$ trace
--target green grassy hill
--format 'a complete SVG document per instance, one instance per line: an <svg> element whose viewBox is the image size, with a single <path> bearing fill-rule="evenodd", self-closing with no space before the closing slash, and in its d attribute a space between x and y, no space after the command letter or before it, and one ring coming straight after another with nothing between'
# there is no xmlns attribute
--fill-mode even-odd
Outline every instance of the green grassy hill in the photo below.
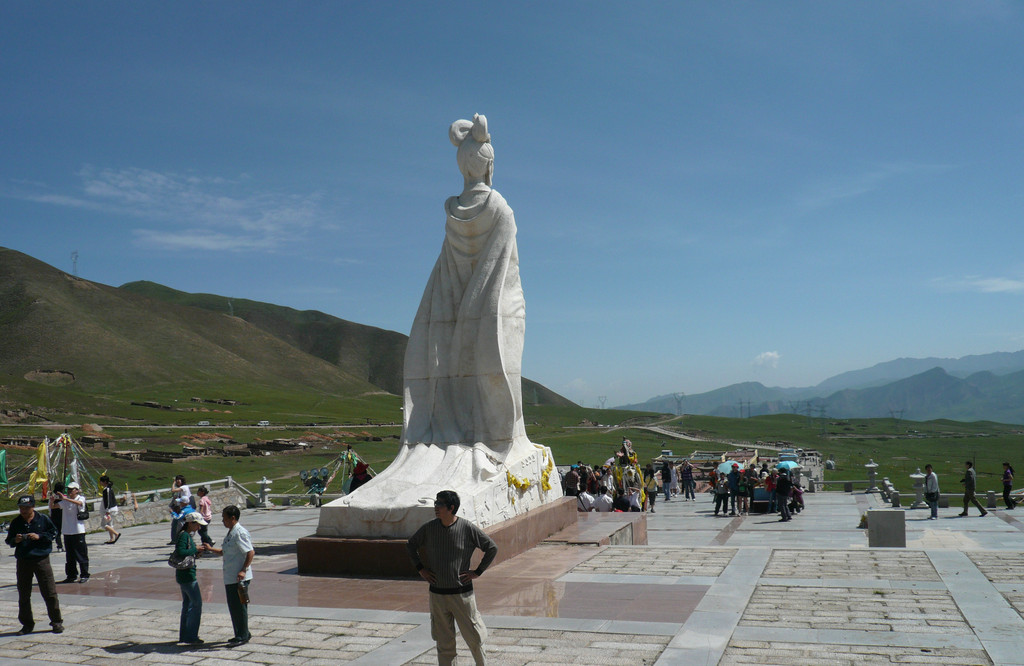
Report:
<svg viewBox="0 0 1024 666"><path fill-rule="evenodd" d="M85 393L106 393L171 385L219 383L227 378L246 383L284 386L351 395L380 390L375 385L315 356L306 353L238 317L151 299L142 295L74 277L20 253L0 247L0 367L7 374L49 384L63 384Z"/></svg>
<svg viewBox="0 0 1024 666"><path fill-rule="evenodd" d="M30 411L29 422L52 421L71 424L110 418L142 423L179 424L195 422L191 412L209 409L191 403L191 398L228 399L244 403L226 411L240 421L269 419L289 423L375 420L401 423L402 368L407 336L342 320L326 314L207 294L188 294L152 283L138 282L117 288L77 278L16 251L0 248L0 410ZM537 383L523 379L524 403L573 407L573 403ZM130 404L150 400L172 409L160 410Z"/></svg>
<svg viewBox="0 0 1024 666"><path fill-rule="evenodd" d="M364 379L385 391L400 395L403 389L403 364L408 337L404 334L352 322L317 311L302 311L267 303L203 293L197 294L182 292L149 281L138 281L122 285L120 289L170 303L204 309L223 314L231 314L307 353L337 366L349 374ZM523 377L522 390L524 403L534 405L553 405L571 407L574 403L536 382Z"/></svg>
<svg viewBox="0 0 1024 666"><path fill-rule="evenodd" d="M300 311L267 303L208 294L195 294L178 291L149 281L140 281L121 285L121 290L145 296L152 299L185 306L190 306L238 318L306 353L321 359L390 393L401 394L403 378L403 360L407 337L396 332L350 322L318 311Z"/></svg>

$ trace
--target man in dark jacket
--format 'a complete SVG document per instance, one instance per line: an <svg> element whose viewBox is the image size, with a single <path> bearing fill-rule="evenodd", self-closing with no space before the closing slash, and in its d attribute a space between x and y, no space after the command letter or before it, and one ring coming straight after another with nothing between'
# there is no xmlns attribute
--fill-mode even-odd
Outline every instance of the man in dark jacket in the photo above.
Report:
<svg viewBox="0 0 1024 666"><path fill-rule="evenodd" d="M36 512L34 495L22 495L18 500L19 516L15 517L11 523L5 540L7 544L15 549L17 586L19 597L19 620L23 626L18 635L30 634L34 629L34 621L31 603L32 581L35 576L46 606L53 633L63 633L62 618L53 574L49 559L52 548L52 542L57 533L53 524L46 515Z"/></svg>
<svg viewBox="0 0 1024 666"><path fill-rule="evenodd" d="M739 469L739 465L734 463L731 470L727 476L727 481L729 489L730 501L731 508L729 515L736 515L737 507L737 500L739 493L739 485L741 473Z"/></svg>
<svg viewBox="0 0 1024 666"><path fill-rule="evenodd" d="M987 515L987 511L978 501L975 495L976 489L976 474L971 461L965 461L965 474L961 482L964 486L963 511L958 517L964 517L968 516L968 507L971 502L979 509L981 517Z"/></svg>
<svg viewBox="0 0 1024 666"><path fill-rule="evenodd" d="M792 489L792 483L787 470L781 470L775 483L775 494L781 517L779 522L783 522L791 520L791 515L789 507L789 496Z"/></svg>

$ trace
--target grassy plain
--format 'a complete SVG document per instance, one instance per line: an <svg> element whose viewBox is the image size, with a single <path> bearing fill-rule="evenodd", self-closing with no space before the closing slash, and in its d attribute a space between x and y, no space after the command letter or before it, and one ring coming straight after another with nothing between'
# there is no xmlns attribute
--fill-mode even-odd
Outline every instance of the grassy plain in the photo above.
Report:
<svg viewBox="0 0 1024 666"><path fill-rule="evenodd" d="M88 468L111 475L119 491L127 485L137 491L169 486L174 475L181 473L194 482L231 476L255 491L263 475L274 481L272 492L303 492L299 471L331 465L350 443L377 472L385 468L397 452L402 419L400 397L388 394L369 394L352 398L258 386L208 386L198 393L188 386L160 385L139 393L76 397L73 391L40 390L38 407L47 414L48 424L0 425L0 437L27 435L57 437L66 425L76 439L86 433L81 424L97 424L116 441L116 448L176 451L196 433L218 433L243 443L261 440L308 437L314 445L302 453L236 457L215 456L173 463L137 462L113 458L103 449L88 449ZM929 462L935 466L944 492L957 492L965 459L976 461L980 491L1000 490L1001 461L1017 462L1024 475L1024 432L1021 427L987 422L967 423L948 421L914 422L889 419L821 420L786 414L739 419L702 416L677 417L634 412L549 406L526 406L527 431L533 441L550 446L558 464L601 463L617 450L623 437L629 437L642 462L650 461L666 447L681 455L696 450L723 450L765 442L786 442L800 448L815 449L836 461L836 470L826 472L826 479L866 479L865 465L871 458L879 465L878 478L889 477L900 489L912 486L909 475ZM15 470L35 455L32 449L8 447L8 470ZM655 423L703 441L673 439L643 427ZM190 400L229 398L241 404L227 406ZM171 409L133 406L132 401L152 400ZM270 421L270 428L255 425L260 420ZM309 435L327 435L330 441Z"/></svg>

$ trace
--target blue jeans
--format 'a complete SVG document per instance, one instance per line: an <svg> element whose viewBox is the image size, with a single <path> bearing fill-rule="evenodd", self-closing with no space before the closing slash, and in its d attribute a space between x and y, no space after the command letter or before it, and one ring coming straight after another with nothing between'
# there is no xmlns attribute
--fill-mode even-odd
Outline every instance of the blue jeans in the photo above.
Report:
<svg viewBox="0 0 1024 666"><path fill-rule="evenodd" d="M670 500L671 492L671 488L670 483L663 483L663 490L666 502Z"/></svg>
<svg viewBox="0 0 1024 666"><path fill-rule="evenodd" d="M683 480L684 499L688 499L695 500L695 483L693 479Z"/></svg>
<svg viewBox="0 0 1024 666"><path fill-rule="evenodd" d="M202 598L197 580L186 583L179 583L182 595L182 606L179 629L179 642L195 642L198 638L202 609Z"/></svg>

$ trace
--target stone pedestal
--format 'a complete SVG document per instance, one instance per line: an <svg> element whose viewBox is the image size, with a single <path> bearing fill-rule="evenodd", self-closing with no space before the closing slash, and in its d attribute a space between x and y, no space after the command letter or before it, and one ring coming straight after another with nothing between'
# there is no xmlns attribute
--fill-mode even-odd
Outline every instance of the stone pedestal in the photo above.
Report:
<svg viewBox="0 0 1024 666"><path fill-rule="evenodd" d="M906 547L906 534L905 511L896 509L882 509L867 511L868 537L870 547Z"/></svg>
<svg viewBox="0 0 1024 666"><path fill-rule="evenodd" d="M869 459L869 463L865 465L868 475L868 487L865 493L876 493L880 491L876 485L876 476L878 464L874 463L873 459Z"/></svg>
<svg viewBox="0 0 1024 666"><path fill-rule="evenodd" d="M308 575L365 576L378 577L414 577L418 575L410 560L406 546L407 538L354 538L311 535L297 540L297 557L299 574ZM483 529L498 545L498 554L494 563L504 561L525 551L551 536L577 523L576 499L571 497L564 497L559 500L534 509L524 514ZM478 551L474 561L474 567L483 554Z"/></svg>
<svg viewBox="0 0 1024 666"><path fill-rule="evenodd" d="M924 482L925 476L918 467L916 473L909 475L913 482L913 487L915 492L915 496L910 508L915 509L923 507L927 508L927 504L924 500Z"/></svg>

